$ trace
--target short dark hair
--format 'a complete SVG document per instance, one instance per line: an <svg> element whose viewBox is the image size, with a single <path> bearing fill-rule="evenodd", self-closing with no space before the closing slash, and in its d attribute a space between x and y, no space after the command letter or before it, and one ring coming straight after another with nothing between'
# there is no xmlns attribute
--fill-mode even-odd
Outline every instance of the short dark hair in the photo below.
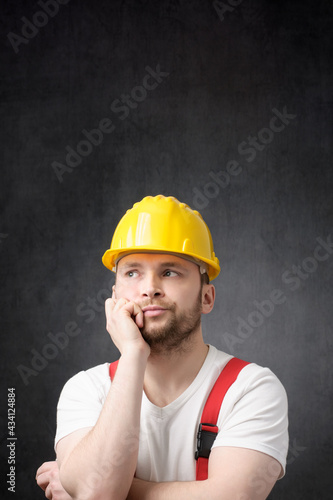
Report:
<svg viewBox="0 0 333 500"><path fill-rule="evenodd" d="M210 280L209 282L209 277L207 273L206 272L202 274L200 274L201 280L201 286L203 286L205 284L209 284Z"/></svg>

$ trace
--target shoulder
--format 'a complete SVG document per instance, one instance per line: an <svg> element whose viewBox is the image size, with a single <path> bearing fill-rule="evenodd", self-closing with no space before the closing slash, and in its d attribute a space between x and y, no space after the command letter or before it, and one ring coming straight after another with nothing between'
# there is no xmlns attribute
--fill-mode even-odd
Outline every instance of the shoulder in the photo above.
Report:
<svg viewBox="0 0 333 500"><path fill-rule="evenodd" d="M248 364L240 370L236 380L231 388L234 395L235 396L241 397L248 393L260 391L269 393L272 398L280 397L286 400L287 399L286 392L280 380L268 367L264 367L250 361L249 359ZM224 352L211 347L214 353L214 363L218 368L220 372L233 357L232 356Z"/></svg>
<svg viewBox="0 0 333 500"><path fill-rule="evenodd" d="M63 398L72 394L78 398L80 394L93 395L99 397L105 396L110 386L109 369L109 363L105 363L88 369L80 371L69 379L65 384L61 392L60 401Z"/></svg>
<svg viewBox="0 0 333 500"><path fill-rule="evenodd" d="M287 403L287 395L284 387L278 377L267 367L260 366L255 363L250 363L243 368L239 374L234 386L234 388L240 397L246 396L256 398L260 398L261 402L270 400L283 405L286 409Z"/></svg>
<svg viewBox="0 0 333 500"><path fill-rule="evenodd" d="M86 428L94 426L98 418L111 384L109 373L109 364L105 363L94 367L84 371L81 371L69 379L64 386L61 392L57 407L57 430L55 440L55 444L62 438L80 429Z"/></svg>

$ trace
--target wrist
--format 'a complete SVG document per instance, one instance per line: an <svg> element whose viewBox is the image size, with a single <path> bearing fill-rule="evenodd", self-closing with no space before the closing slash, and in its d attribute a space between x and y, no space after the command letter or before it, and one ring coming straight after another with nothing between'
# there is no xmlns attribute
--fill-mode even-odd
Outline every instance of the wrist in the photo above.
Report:
<svg viewBox="0 0 333 500"><path fill-rule="evenodd" d="M128 342L122 346L121 355L121 357L125 356L126 357L131 357L134 359L143 359L147 360L150 354L150 349L149 345L145 342L143 338L142 337L139 339L134 341Z"/></svg>
<svg viewBox="0 0 333 500"><path fill-rule="evenodd" d="M145 343L147 345L128 345L122 350L120 359L127 363L131 366L142 365L146 368L147 361L150 354L150 350L149 345Z"/></svg>

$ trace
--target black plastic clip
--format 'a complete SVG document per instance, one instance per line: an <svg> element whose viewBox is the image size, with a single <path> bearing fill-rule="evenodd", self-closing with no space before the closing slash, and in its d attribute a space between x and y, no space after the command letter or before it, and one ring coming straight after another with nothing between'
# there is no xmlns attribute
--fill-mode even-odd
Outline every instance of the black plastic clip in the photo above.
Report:
<svg viewBox="0 0 333 500"><path fill-rule="evenodd" d="M208 459L211 451L212 446L214 442L218 432L218 427L215 425L207 423L200 423L197 435L197 449L195 453L195 458L197 461L199 457L203 457ZM207 429L204 427L209 427L212 429Z"/></svg>

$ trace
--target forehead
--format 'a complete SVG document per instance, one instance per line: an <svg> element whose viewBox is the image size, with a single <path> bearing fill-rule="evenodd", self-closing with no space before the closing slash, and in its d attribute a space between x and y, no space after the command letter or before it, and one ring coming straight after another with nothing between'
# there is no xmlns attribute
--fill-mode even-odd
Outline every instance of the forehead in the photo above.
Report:
<svg viewBox="0 0 333 500"><path fill-rule="evenodd" d="M117 265L118 269L134 266L149 267L165 266L169 266L182 267L189 270L193 269L194 270L198 269L197 265L187 260L172 254L159 253L133 253L125 256L119 260Z"/></svg>

